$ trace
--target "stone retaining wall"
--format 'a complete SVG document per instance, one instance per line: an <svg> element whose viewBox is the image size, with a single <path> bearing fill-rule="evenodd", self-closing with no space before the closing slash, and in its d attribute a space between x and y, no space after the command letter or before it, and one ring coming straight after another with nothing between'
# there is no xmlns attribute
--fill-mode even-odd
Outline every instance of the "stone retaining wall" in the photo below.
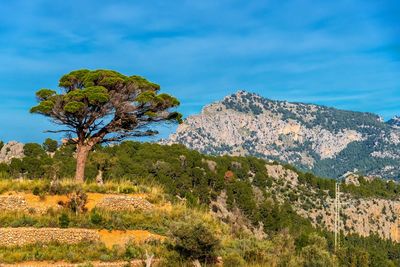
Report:
<svg viewBox="0 0 400 267"><path fill-rule="evenodd" d="M0 198L0 211L16 212L45 214L48 210L50 208L56 209L60 209L62 207L59 205L50 206L46 205L33 205L29 204L24 196L20 195L1 195Z"/></svg>
<svg viewBox="0 0 400 267"><path fill-rule="evenodd" d="M0 196L0 210L3 211L20 211L25 212L29 210L28 204L23 196L19 196L12 195L8 196Z"/></svg>
<svg viewBox="0 0 400 267"><path fill-rule="evenodd" d="M115 211L149 210L153 208L153 205L144 198L142 197L131 196L123 195L106 195L101 199L99 201L95 207L108 210ZM0 195L0 211L14 212L13 211L28 213L37 213L42 214L46 213L50 206L42 205L44 206L34 205L30 205L26 200L24 196L16 195ZM55 206L54 205L50 208L62 208L59 205Z"/></svg>
<svg viewBox="0 0 400 267"><path fill-rule="evenodd" d="M70 229L50 228L0 228L0 246L21 246L30 244L41 243L46 243L57 242L65 244L75 244L85 241L100 242L100 237L97 230L82 229L68 228Z"/></svg>
<svg viewBox="0 0 400 267"><path fill-rule="evenodd" d="M96 206L96 208L98 208L115 211L134 210L149 210L153 208L153 205L145 199L141 197L121 196L107 196L100 200L100 201Z"/></svg>

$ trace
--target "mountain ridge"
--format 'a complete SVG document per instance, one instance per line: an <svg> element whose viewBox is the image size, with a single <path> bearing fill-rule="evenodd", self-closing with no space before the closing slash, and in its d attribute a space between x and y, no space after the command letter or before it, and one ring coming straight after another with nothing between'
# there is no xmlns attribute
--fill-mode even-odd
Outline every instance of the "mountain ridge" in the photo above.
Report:
<svg viewBox="0 0 400 267"><path fill-rule="evenodd" d="M292 164L305 171L311 171L321 176L337 178L349 171L357 171L367 175L371 175L393 179L399 178L400 172L400 167L397 162L400 158L400 130L397 126L397 120L393 119L386 122L378 115L368 112L351 111L313 104L273 100L241 90L233 94L227 96L220 101L205 106L199 115L189 116L168 139L162 143L180 143L204 153L219 155L227 154L236 155L250 155Z"/></svg>

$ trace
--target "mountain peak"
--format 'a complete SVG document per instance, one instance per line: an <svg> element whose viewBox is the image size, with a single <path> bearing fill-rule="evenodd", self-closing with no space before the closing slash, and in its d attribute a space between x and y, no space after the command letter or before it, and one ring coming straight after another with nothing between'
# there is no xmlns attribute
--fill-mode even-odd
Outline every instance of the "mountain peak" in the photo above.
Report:
<svg viewBox="0 0 400 267"><path fill-rule="evenodd" d="M226 96L224 99L232 99L230 98L237 99L244 99L253 97L262 98L262 96L258 95L258 94L241 89L234 93Z"/></svg>
<svg viewBox="0 0 400 267"><path fill-rule="evenodd" d="M239 96L240 95L252 94L250 93L252 92L249 92L243 89L239 89L235 94Z"/></svg>
<svg viewBox="0 0 400 267"><path fill-rule="evenodd" d="M398 128L400 128L400 116L394 116L394 117L387 122L387 123L393 127Z"/></svg>

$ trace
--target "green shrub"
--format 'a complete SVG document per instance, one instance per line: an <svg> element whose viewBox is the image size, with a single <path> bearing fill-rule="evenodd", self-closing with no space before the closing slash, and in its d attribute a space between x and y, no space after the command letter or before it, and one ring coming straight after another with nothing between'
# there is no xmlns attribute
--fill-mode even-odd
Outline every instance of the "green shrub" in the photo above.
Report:
<svg viewBox="0 0 400 267"><path fill-rule="evenodd" d="M325 241L322 237L318 237L321 241L305 247L302 249L301 254L303 261L303 266L306 267L335 267L337 266L337 262L335 257L327 250L326 239Z"/></svg>
<svg viewBox="0 0 400 267"><path fill-rule="evenodd" d="M224 267L239 267L246 266L246 262L244 260L239 254L235 253L231 254L229 254L223 258Z"/></svg>
<svg viewBox="0 0 400 267"><path fill-rule="evenodd" d="M100 225L103 219L100 213L95 211L93 211L90 216L90 220L92 224L96 225Z"/></svg>
<svg viewBox="0 0 400 267"><path fill-rule="evenodd" d="M70 220L68 215L66 213L62 213L59 218L59 224L61 228L68 228L69 224L70 224Z"/></svg>
<svg viewBox="0 0 400 267"><path fill-rule="evenodd" d="M35 186L32 192L33 195L38 196L41 194L41 191L39 187Z"/></svg>
<svg viewBox="0 0 400 267"><path fill-rule="evenodd" d="M126 245L125 249L124 258L125 260L129 260L141 258L144 254L144 252L142 248L136 244L130 242Z"/></svg>
<svg viewBox="0 0 400 267"><path fill-rule="evenodd" d="M204 261L208 259L212 259L215 255L215 250L220 246L220 241L215 234L211 231L209 227L201 222L195 222L189 221L187 222L181 222L172 227L171 233L171 237L173 241L173 246L176 251L182 256L187 259L198 259Z"/></svg>

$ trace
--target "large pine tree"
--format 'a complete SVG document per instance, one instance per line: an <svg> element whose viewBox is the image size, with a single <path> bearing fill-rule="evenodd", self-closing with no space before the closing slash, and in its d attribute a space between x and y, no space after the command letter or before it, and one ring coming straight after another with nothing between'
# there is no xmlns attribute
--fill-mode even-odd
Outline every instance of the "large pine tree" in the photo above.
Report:
<svg viewBox="0 0 400 267"><path fill-rule="evenodd" d="M62 132L66 134L70 142L76 144L77 150L76 181L83 182L85 175L85 167L88 155L94 145L106 142L120 141L125 138L129 137L153 135L158 133L149 128L157 122L180 122L182 115L173 109L180 104L177 99L167 94L159 94L160 86L151 82L139 76L126 76L111 70L77 70L65 75L59 81L60 92L49 89L42 89L37 92L38 105L32 108L30 112L43 115L50 118L54 123L64 126L63 129L50 132Z"/></svg>

